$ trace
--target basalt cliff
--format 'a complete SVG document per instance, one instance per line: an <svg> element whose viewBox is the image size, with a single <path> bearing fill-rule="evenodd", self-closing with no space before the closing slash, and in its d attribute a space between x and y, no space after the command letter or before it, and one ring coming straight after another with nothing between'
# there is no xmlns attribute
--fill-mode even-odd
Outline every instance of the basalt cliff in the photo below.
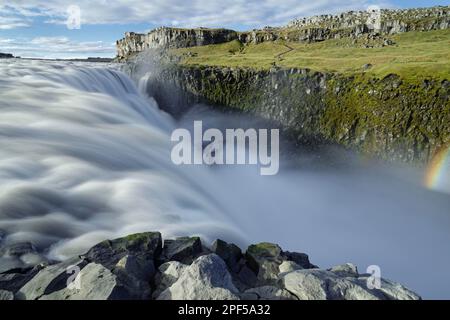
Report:
<svg viewBox="0 0 450 320"><path fill-rule="evenodd" d="M242 32L224 29L195 29L159 28L147 34L127 33L125 38L117 42L118 60L127 62L126 70L133 76L138 77L141 63L160 54L163 58L158 67L148 74L147 90L159 103L162 108L176 115L182 113L190 106L197 103L205 103L222 109L251 113L276 122L284 131L286 135L303 145L338 145L368 155L391 161L412 163L421 166L430 161L435 153L450 144L450 83L447 77L436 78L433 73L407 78L394 72L378 77L365 73L371 68L371 64L361 65L360 69L349 74L306 68L283 68L275 64L269 68L260 68L207 65L186 65L166 53L171 49L225 43L236 41L244 46L253 44L282 41L289 47L289 43L313 43L349 39L355 47L380 50L396 45L391 36L411 32L427 33L436 30L448 30L450 26L450 7L440 7L400 10L382 10L377 21L371 20L374 12L350 12L337 15L326 15L294 20L284 27L272 28ZM158 50L147 55L150 49Z"/></svg>

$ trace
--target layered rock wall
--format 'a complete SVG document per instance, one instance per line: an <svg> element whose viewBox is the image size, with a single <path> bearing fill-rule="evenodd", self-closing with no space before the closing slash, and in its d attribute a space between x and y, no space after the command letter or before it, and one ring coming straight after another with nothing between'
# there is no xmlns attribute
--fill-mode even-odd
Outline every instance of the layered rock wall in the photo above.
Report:
<svg viewBox="0 0 450 320"><path fill-rule="evenodd" d="M135 53L151 48L155 49L162 48L177 48L216 44L237 40L243 43L258 43L280 39L288 41L299 41L314 42L345 37L359 37L365 35L382 36L411 31L426 31L450 28L450 7L439 6L429 8L398 10L381 10L377 21L377 12L361 11L353 11L336 15L326 15L294 20L285 27L273 28L269 27L259 30L244 32L238 32L226 29L208 29L204 28L188 29L162 27L151 31L147 34L141 34L130 32L126 33L124 38L116 42L118 59L124 59Z"/></svg>

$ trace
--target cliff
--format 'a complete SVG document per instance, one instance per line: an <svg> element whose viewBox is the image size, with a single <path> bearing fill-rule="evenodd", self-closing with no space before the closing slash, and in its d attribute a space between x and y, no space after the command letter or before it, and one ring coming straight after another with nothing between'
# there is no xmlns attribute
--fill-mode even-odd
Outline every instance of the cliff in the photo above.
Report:
<svg viewBox="0 0 450 320"><path fill-rule="evenodd" d="M7 53L0 53L0 59L4 58L3 59L13 58L15 57L11 54Z"/></svg>
<svg viewBox="0 0 450 320"><path fill-rule="evenodd" d="M377 79L364 74L353 76L317 72L306 69L286 69L256 70L249 68L239 68L191 66L172 65L164 68L149 80L147 89L163 108L174 114L186 111L187 106L197 103L205 103L218 107L254 114L276 122L284 129L284 134L301 144L311 146L337 144L370 156L374 156L391 161L414 163L421 165L429 161L436 151L450 143L450 82L446 80L423 80L403 79L393 74Z"/></svg>
<svg viewBox="0 0 450 320"><path fill-rule="evenodd" d="M83 255L57 263L48 261L33 265L14 267L0 272L0 300L127 300L131 299L148 300L152 299L163 300L416 300L421 299L418 295L400 284L381 278L375 278L368 274L360 274L355 265L348 263L325 270L311 264L307 255L303 253L284 251L277 244L265 243L250 245L244 253L235 245L218 239L210 246L204 245L199 237L185 237L163 240L159 232L146 232L112 240L106 240L96 245ZM32 245L27 242L0 247L0 254L5 254L11 259L19 260L26 255L37 255Z"/></svg>
<svg viewBox="0 0 450 320"><path fill-rule="evenodd" d="M133 54L151 48L177 48L198 46L228 42L234 40L238 40L243 43L258 43L279 40L294 42L314 42L345 37L351 37L356 38L367 35L378 37L411 31L425 31L445 29L450 28L450 7L437 6L437 7L401 10L381 10L379 14L379 21L371 19L374 13L367 11L348 12L337 15L326 15L294 20L284 27L273 28L269 27L259 30L254 30L246 32L238 32L226 29L209 29L205 28L187 29L163 27L153 30L146 34L142 34L130 32L126 33L124 38L116 42L118 59L123 59Z"/></svg>

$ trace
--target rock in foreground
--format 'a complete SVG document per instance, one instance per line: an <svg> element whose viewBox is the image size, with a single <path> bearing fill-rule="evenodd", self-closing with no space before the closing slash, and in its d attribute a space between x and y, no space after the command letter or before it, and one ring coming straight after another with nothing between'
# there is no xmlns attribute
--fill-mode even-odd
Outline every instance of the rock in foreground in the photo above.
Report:
<svg viewBox="0 0 450 320"><path fill-rule="evenodd" d="M377 288L370 286L370 275L360 275L353 264L346 264L323 270L312 264L306 254L283 251L277 244L263 243L252 245L243 253L239 247L221 240L215 241L211 248L206 248L198 237L169 240L162 241L161 234L157 232L148 232L113 240L104 241L91 248L86 254L57 263L47 262L33 266L4 268L0 274L0 300L126 300L130 299L185 300L392 300L414 300L421 299L418 295L401 285L384 279L380 279L381 287Z"/></svg>

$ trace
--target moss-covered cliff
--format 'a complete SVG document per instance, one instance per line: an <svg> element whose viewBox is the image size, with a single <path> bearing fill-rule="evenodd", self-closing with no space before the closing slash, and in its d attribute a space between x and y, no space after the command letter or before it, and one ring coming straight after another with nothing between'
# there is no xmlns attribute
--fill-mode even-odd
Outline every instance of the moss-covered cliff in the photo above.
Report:
<svg viewBox="0 0 450 320"><path fill-rule="evenodd" d="M381 79L362 73L353 76L315 72L305 69L283 69L257 70L246 68L234 68L172 65L162 69L155 78L149 82L149 88L162 107L174 111L174 107L184 106L198 102L205 102L214 105L257 114L265 118L274 120L284 127L289 134L302 144L335 143L361 152L365 154L391 160L422 164L428 161L437 149L450 143L450 82L446 80L422 79L404 79L392 74ZM181 92L176 97L173 92Z"/></svg>

